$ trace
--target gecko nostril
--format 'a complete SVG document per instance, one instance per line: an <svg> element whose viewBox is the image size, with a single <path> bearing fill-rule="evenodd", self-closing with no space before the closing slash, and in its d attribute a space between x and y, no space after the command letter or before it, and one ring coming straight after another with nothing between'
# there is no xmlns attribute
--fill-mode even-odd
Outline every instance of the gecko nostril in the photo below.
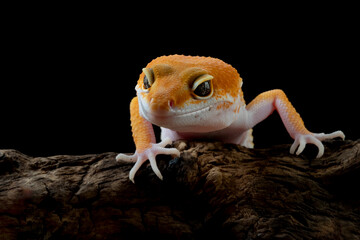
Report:
<svg viewBox="0 0 360 240"><path fill-rule="evenodd" d="M171 108L173 108L174 102L171 100L168 101L168 106Z"/></svg>

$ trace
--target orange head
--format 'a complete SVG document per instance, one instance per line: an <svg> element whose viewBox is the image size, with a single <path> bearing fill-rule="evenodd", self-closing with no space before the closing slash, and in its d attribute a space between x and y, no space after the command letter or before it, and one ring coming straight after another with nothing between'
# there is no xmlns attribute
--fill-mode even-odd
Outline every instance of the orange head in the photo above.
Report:
<svg viewBox="0 0 360 240"><path fill-rule="evenodd" d="M229 114L236 112L244 102L241 89L242 81L237 71L230 65L216 58L204 57L198 57L178 55L172 55L159 57L150 62L143 70L138 81L136 88L139 100L140 112L143 117L154 124L177 131L196 131L200 132L205 131L222 129L225 125L229 125L230 118ZM201 123L205 118L207 122L207 126L205 130ZM214 118L211 125L209 123L209 118Z"/></svg>

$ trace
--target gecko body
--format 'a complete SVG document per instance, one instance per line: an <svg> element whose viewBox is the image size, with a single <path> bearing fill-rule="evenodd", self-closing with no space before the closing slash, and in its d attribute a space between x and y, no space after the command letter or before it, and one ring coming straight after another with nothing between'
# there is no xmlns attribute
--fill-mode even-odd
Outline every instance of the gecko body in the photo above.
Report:
<svg viewBox="0 0 360 240"><path fill-rule="evenodd" d="M180 156L180 152L175 148L165 148L165 146L179 139L211 139L228 143L238 144L249 148L253 147L252 127L265 119L274 111L278 112L289 134L295 140L290 149L290 153L300 154L308 143L316 145L319 150L317 157L322 157L324 150L322 140L340 137L344 139L344 135L340 130L329 134L316 134L307 130L300 116L291 104L283 91L278 89L262 93L246 106L242 90L242 79L235 68L219 59L208 57L198 57L178 55L157 57L145 67L140 75L136 88L137 96L130 102L130 111L133 136L137 151L132 155L119 154L115 159L127 161L136 162L129 174L130 181L134 181L134 177L137 171L145 161L149 160L152 168L157 176L162 180L162 176L156 164L156 155L161 154ZM152 124L156 125L161 127L161 143L156 143Z"/></svg>

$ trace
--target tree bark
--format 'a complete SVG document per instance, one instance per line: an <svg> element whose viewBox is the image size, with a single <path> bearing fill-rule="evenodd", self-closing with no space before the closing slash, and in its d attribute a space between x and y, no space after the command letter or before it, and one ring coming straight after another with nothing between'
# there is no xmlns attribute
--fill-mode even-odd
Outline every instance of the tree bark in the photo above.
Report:
<svg viewBox="0 0 360 240"><path fill-rule="evenodd" d="M93 154L78 156L63 155L46 157L31 157L14 150L0 150L0 239L138 239L142 238L171 239L360 239L360 139L356 141L325 141L325 155L319 159L315 159L317 149L309 145L301 156L289 155L290 145L280 145L265 149L248 149L235 145L216 142L200 142L178 141L173 144L181 151L181 157L173 159L169 156L157 156L158 167L164 176L164 181L159 180L148 165L143 166L137 173L134 184L127 178L133 163L117 163L115 159L116 153Z"/></svg>

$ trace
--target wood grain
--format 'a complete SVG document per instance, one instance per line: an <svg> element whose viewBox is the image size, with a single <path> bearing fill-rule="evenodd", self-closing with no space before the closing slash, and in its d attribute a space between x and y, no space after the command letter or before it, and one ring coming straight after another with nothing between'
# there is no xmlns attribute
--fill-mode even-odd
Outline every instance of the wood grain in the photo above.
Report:
<svg viewBox="0 0 360 240"><path fill-rule="evenodd" d="M325 155L319 159L315 159L317 149L309 146L301 156L289 155L290 145L278 145L268 149L248 149L235 145L216 142L196 142L178 141L173 144L181 150L181 157L173 159L168 156L158 156L158 166L164 177L163 181L159 180L149 166L144 166L137 172L134 185L127 177L133 164L115 162L116 153L93 154L78 156L63 155L46 157L31 157L14 150L0 150L0 239L135 239L139 238L178 239L360 239L360 139L356 141L325 141Z"/></svg>

